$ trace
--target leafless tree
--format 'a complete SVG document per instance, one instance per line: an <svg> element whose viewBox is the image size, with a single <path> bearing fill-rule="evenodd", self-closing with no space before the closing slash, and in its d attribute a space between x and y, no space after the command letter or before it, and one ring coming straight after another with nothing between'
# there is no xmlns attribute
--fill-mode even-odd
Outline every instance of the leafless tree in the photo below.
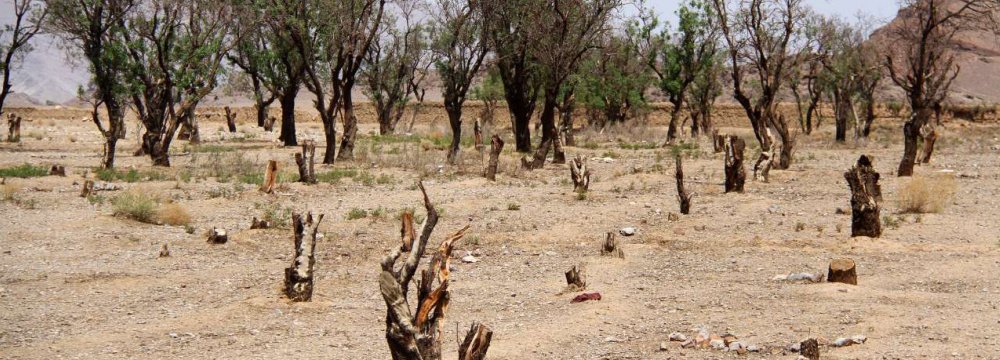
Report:
<svg viewBox="0 0 1000 360"><path fill-rule="evenodd" d="M27 52L33 50L29 41L42 30L42 25L48 13L48 9L42 0L13 0L13 24L7 24L0 29L0 70L3 76L3 81L0 85L0 114L3 114L4 103L12 88L11 79L11 71Z"/></svg>

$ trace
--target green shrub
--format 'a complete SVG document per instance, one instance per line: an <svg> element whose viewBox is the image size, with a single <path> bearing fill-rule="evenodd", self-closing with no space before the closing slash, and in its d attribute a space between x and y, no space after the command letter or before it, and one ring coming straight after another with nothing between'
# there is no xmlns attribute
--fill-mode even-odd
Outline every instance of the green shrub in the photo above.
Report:
<svg viewBox="0 0 1000 360"><path fill-rule="evenodd" d="M157 202L155 197L145 193L137 191L128 191L111 199L111 203L113 207L113 215L130 219L146 223L153 223L156 212Z"/></svg>
<svg viewBox="0 0 1000 360"><path fill-rule="evenodd" d="M356 208L351 208L346 216L347 220L354 220L359 219L366 218L368 215L367 211L362 209Z"/></svg>
<svg viewBox="0 0 1000 360"><path fill-rule="evenodd" d="M49 170L46 168L25 163L22 165L4 168L0 168L0 177L23 178L39 177L48 175Z"/></svg>

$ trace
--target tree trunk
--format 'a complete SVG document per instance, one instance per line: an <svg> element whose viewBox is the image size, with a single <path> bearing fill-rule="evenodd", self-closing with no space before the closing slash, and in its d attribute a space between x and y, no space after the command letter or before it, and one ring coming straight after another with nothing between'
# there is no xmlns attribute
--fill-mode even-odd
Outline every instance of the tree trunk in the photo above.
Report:
<svg viewBox="0 0 1000 360"><path fill-rule="evenodd" d="M684 186L684 178L682 160L682 154L676 154L676 166L675 177L676 179L680 213L685 215L690 213L691 198L694 196L686 190Z"/></svg>
<svg viewBox="0 0 1000 360"><path fill-rule="evenodd" d="M921 133L922 141L923 139L922 150L921 163L925 164L930 163L936 141L938 137L933 125L928 124L923 127Z"/></svg>
<svg viewBox="0 0 1000 360"><path fill-rule="evenodd" d="M918 147L918 139L922 125L928 123L931 115L931 110L924 108L915 108L911 117L911 119L906 122L903 127L904 151L897 173L899 177L908 177L913 175L913 169L916 162Z"/></svg>
<svg viewBox="0 0 1000 360"><path fill-rule="evenodd" d="M331 120L323 122L324 134L326 145L323 158L323 164L331 165L335 163L337 147L336 142L336 126L335 121Z"/></svg>
<svg viewBox="0 0 1000 360"><path fill-rule="evenodd" d="M725 173L726 177L725 184L725 192L743 192L746 175L745 170L743 165L745 144L742 139L734 135L729 135L725 143Z"/></svg>
<svg viewBox="0 0 1000 360"><path fill-rule="evenodd" d="M232 112L231 108L228 105L224 107L229 133L236 133L237 130L236 125L236 116L237 114Z"/></svg>
<svg viewBox="0 0 1000 360"><path fill-rule="evenodd" d="M484 148L482 128L481 120L477 118L474 124L474 145L477 152L482 155Z"/></svg>
<svg viewBox="0 0 1000 360"><path fill-rule="evenodd" d="M574 120L573 113L575 106L575 100L571 99L565 101L561 109L561 126L562 138L566 146L576 146L574 132Z"/></svg>
<svg viewBox="0 0 1000 360"><path fill-rule="evenodd" d="M680 116L681 107L679 102L672 102L673 106L670 114L670 118L668 126L667 138L666 143L673 144L676 140L678 136L678 121Z"/></svg>
<svg viewBox="0 0 1000 360"><path fill-rule="evenodd" d="M357 135L357 118L354 111L352 96L350 93L350 86L342 93L343 109L343 135L341 141L340 151L337 157L340 160L352 160L354 156L353 152Z"/></svg>
<svg viewBox="0 0 1000 360"><path fill-rule="evenodd" d="M325 215L319 214L314 220L312 213L308 213L304 220L301 214L292 214L293 222L295 254L291 266L285 269L284 292L289 299L294 302L303 302L310 301L313 293L313 276L315 264L315 249L318 233L318 228Z"/></svg>
<svg viewBox="0 0 1000 360"><path fill-rule="evenodd" d="M842 143L846 142L846 134L848 122L848 117L850 110L850 105L849 100L845 99L846 95L838 94L835 98L836 107L835 110L835 124L836 128L835 137L835 142Z"/></svg>
<svg viewBox="0 0 1000 360"><path fill-rule="evenodd" d="M302 146L302 152L294 154L300 177L298 181L309 184L315 184L317 181L314 167L315 159L315 142L311 140L304 140Z"/></svg>
<svg viewBox="0 0 1000 360"><path fill-rule="evenodd" d="M771 145L766 149L762 149L761 153L754 166L753 173L754 171L754 180L765 183L769 182L769 172L772 167L777 144L774 140L770 128L764 130L764 137L769 140L765 142Z"/></svg>
<svg viewBox="0 0 1000 360"><path fill-rule="evenodd" d="M529 153L532 149L531 144L530 125L531 111L523 109L517 109L513 106L509 105L511 111L512 129L515 139L516 152Z"/></svg>
<svg viewBox="0 0 1000 360"><path fill-rule="evenodd" d="M832 260L829 266L827 280L829 282L835 282L854 285L857 285L856 263L852 259L844 258Z"/></svg>
<svg viewBox="0 0 1000 360"><path fill-rule="evenodd" d="M718 153L723 152L725 148L725 144L727 137L724 135L720 135L718 129L714 129L712 132L713 146L714 153Z"/></svg>
<svg viewBox="0 0 1000 360"><path fill-rule="evenodd" d="M577 155L570 163L570 167L571 179L574 185L574 191L579 194L585 193L589 190L590 178L591 173L587 166L586 161L581 155Z"/></svg>
<svg viewBox="0 0 1000 360"><path fill-rule="evenodd" d="M281 127L281 131L278 138L282 141L284 146L297 146L295 115L295 100L299 91L298 86L293 86L285 89L285 93L281 94L280 102L282 110Z"/></svg>
<svg viewBox="0 0 1000 360"><path fill-rule="evenodd" d="M880 237L882 230L881 225L880 212L882 197L879 181L880 176L874 169L871 158L866 155L862 155L855 166L844 174L852 194L851 200L852 214L852 236Z"/></svg>
<svg viewBox="0 0 1000 360"><path fill-rule="evenodd" d="M566 160L560 141L559 130L556 126L555 120L556 114L556 100L557 94L554 92L547 96L543 104L543 108L540 117L540 122L542 126L542 133L543 145L551 146L553 151L553 164L564 164ZM542 164L537 167L540 168Z"/></svg>
<svg viewBox="0 0 1000 360"><path fill-rule="evenodd" d="M260 189L260 191L268 194L273 193L276 187L278 166L276 160L269 160L266 169Z"/></svg>
<svg viewBox="0 0 1000 360"><path fill-rule="evenodd" d="M52 165L50 168L49 175L52 176L59 176L64 177L66 176L65 167L61 165Z"/></svg>
<svg viewBox="0 0 1000 360"><path fill-rule="evenodd" d="M459 349L459 360L484 360L491 341L493 332L489 327L477 322L473 322L470 329L467 334Z"/></svg>
<svg viewBox="0 0 1000 360"><path fill-rule="evenodd" d="M460 106L456 108L451 108L447 110L450 125L452 132L452 139L447 156L448 163L453 165L457 163L460 150L461 150L462 114L461 108Z"/></svg>
<svg viewBox="0 0 1000 360"><path fill-rule="evenodd" d="M494 134L491 140L491 148L489 161L487 167L485 171L485 176L488 180L492 181L496 181L496 174L499 162L499 157L504 146L504 142L498 135Z"/></svg>
<svg viewBox="0 0 1000 360"><path fill-rule="evenodd" d="M691 137L696 139L699 134L700 128L700 114L695 112L690 113L691 123Z"/></svg>
<svg viewBox="0 0 1000 360"><path fill-rule="evenodd" d="M612 256L618 258L624 258L623 250L620 245L615 234L612 232L607 232L606 235L605 240L602 245L600 253L603 256Z"/></svg>
<svg viewBox="0 0 1000 360"><path fill-rule="evenodd" d="M85 180L85 181L81 189L80 197L85 198L86 198L91 195L94 191L94 181L92 180Z"/></svg>
<svg viewBox="0 0 1000 360"><path fill-rule="evenodd" d="M551 139L544 139L539 147L531 158L527 157L522 158L522 167L528 170L540 169L543 167L548 154L548 152L551 147Z"/></svg>

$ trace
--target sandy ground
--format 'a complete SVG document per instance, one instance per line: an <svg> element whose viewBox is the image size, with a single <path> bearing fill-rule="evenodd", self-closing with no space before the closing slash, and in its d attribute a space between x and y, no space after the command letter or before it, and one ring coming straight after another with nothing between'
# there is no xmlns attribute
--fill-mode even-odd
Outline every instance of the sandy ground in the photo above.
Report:
<svg viewBox="0 0 1000 360"><path fill-rule="evenodd" d="M580 135L581 148L570 147L567 153L614 160L590 162L596 177L586 200L575 197L565 164L530 172L518 171L516 155L506 151L496 184L481 178L478 154L466 148L462 166L444 166L444 153L424 139L418 144L379 143L369 135L377 127L363 124L359 160L317 170L357 168L382 180L370 182L350 180L309 186L286 182L275 196L262 194L252 185L238 185L200 176L181 181L184 172L220 166L209 153L190 153L184 141L176 143L172 169L152 169L148 158L130 156L136 145L134 129L119 150L118 167L165 173L165 180L118 184L125 188L157 193L184 207L192 215L191 228L147 224L112 216L110 203L92 203L77 195L85 175L99 163L100 139L94 127L74 114L35 113L24 126L22 144L0 143L0 166L64 164L70 176L6 180L20 188L12 201L0 202L0 359L75 358L388 359L384 333L385 306L377 288L378 260L398 242L398 212L422 206L414 183L423 175L432 200L444 211L431 245L471 221L472 228L454 254L478 253L478 264L453 263L452 299L443 335L445 358L455 358L456 341L475 319L494 329L490 359L711 359L740 357L732 352L686 349L666 339L673 331L693 336L700 325L720 334L728 332L764 350L745 357L795 359L782 348L812 336L830 340L864 334L867 343L844 348L822 347L823 359L1000 359L1000 234L998 196L1000 125L948 122L933 163L916 169L924 177L949 169L957 181L956 195L943 212L935 214L899 214L895 200L902 181L893 175L902 148L898 120L880 120L868 144L834 145L830 123L812 136L801 136L794 166L789 171L773 171L771 184L748 181L746 194L723 194L723 161L705 138L684 154L688 188L696 192L692 214L670 221L677 208L671 148L627 150L618 143L662 139L663 128ZM327 235L317 246L316 293L311 303L290 303L281 294L281 279L293 256L291 229L248 230L251 218L269 206L327 214L320 229ZM899 223L879 238L850 238L850 215L837 215L837 209L849 209L849 191L842 175L862 153L875 155L885 197L883 214ZM222 121L202 120L204 143L222 148L217 156L243 156L262 172L265 159L279 159L284 173L292 171L294 149L277 146L276 136L244 123L236 137L222 132ZM793 272L824 272L831 258L850 257L858 262L859 285L772 282L773 276ZM578 263L584 265L590 291L601 292L603 300L570 304L576 293L557 295L565 285L562 273ZM604 233L628 226L639 228L636 236L624 238L625 260L602 257L597 252ZM225 245L207 245L203 233L214 226L230 230L231 240ZM421 122L415 132L424 136L447 134L443 122ZM319 123L300 124L300 137L322 139ZM379 210L387 215L347 220L350 209ZM753 144L749 129L724 128ZM168 243L172 257L157 258L162 244ZM719 120L724 125L743 124L736 118ZM123 191L101 192L110 199Z"/></svg>

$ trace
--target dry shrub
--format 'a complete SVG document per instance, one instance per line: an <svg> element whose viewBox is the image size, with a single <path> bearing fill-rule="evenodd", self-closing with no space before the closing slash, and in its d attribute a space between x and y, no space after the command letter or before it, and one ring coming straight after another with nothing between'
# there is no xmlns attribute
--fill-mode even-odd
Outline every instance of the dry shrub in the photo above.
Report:
<svg viewBox="0 0 1000 360"><path fill-rule="evenodd" d="M0 200L5 201L11 201L15 200L15 194L22 188L18 185L12 184L4 184L0 185Z"/></svg>
<svg viewBox="0 0 1000 360"><path fill-rule="evenodd" d="M191 220L191 217L185 209L181 205L174 203L173 203L160 206L155 215L155 219L158 223L175 226L186 225L190 224Z"/></svg>
<svg viewBox="0 0 1000 360"><path fill-rule="evenodd" d="M914 176L908 181L902 184L898 192L898 199L897 199L899 210L904 213L941 213L953 199L957 188L957 184L953 176L949 175L937 175L928 177L920 176Z"/></svg>
<svg viewBox="0 0 1000 360"><path fill-rule="evenodd" d="M133 190L129 190L111 199L114 216L122 217L146 223L153 223L158 201L157 197L147 192Z"/></svg>

